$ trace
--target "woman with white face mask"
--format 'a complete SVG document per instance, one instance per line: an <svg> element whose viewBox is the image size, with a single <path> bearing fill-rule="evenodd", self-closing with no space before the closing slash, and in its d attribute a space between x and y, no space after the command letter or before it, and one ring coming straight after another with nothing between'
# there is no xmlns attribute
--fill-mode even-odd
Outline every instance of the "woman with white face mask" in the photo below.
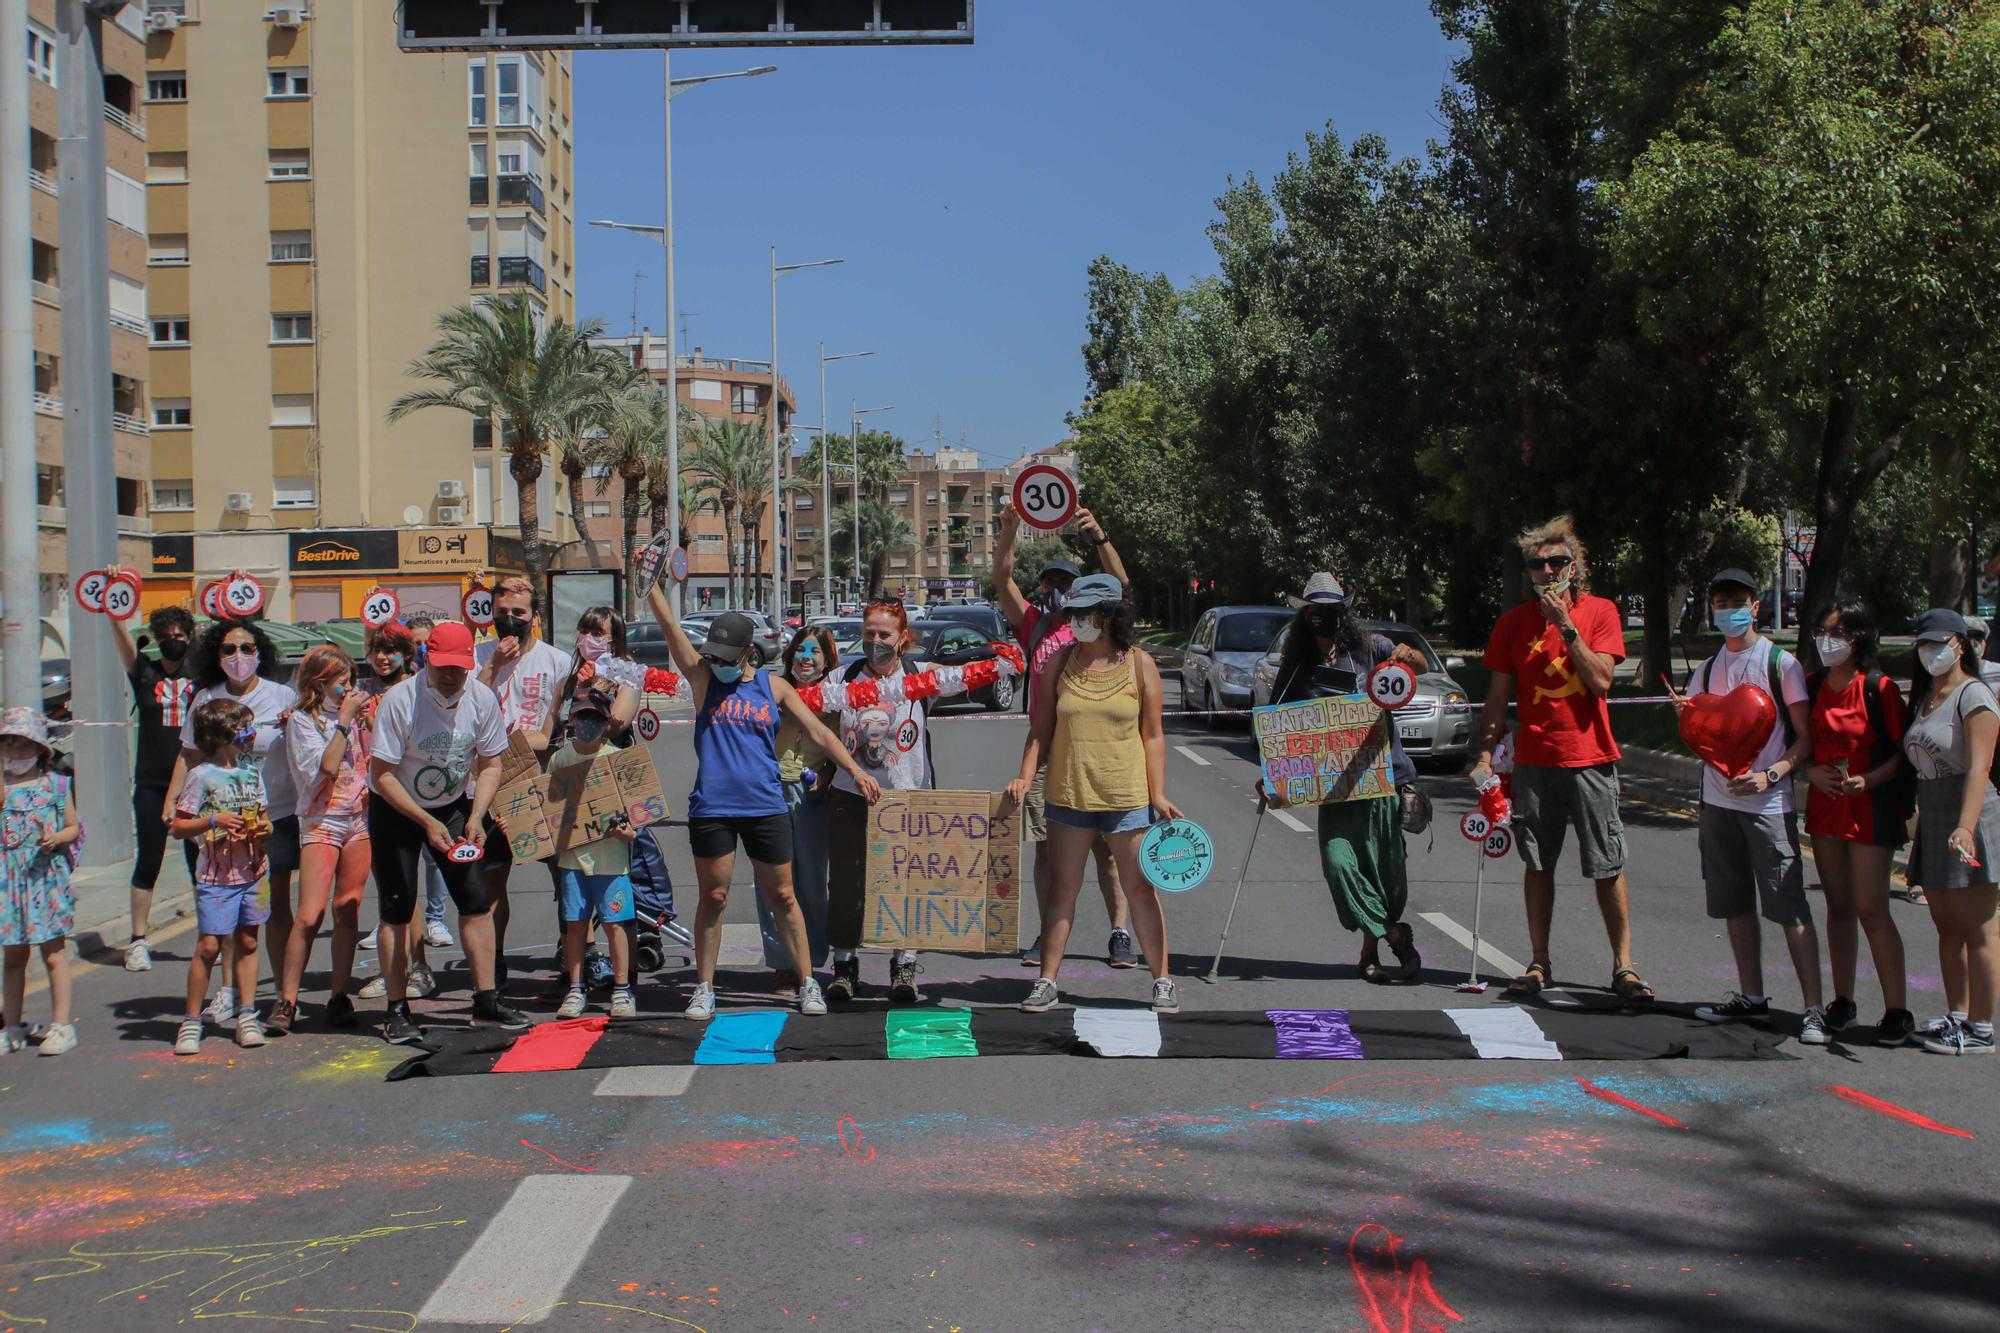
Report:
<svg viewBox="0 0 2000 1333"><path fill-rule="evenodd" d="M1827 1028L1837 1033L1856 1021L1857 935L1865 933L1886 1008L1874 1031L1877 1044L1895 1046L1907 1042L1916 1025L1908 1008L1903 941L1889 909L1893 852L1905 842L1915 788L1900 748L1908 713L1899 688L1877 667L1877 631L1872 616L1859 601L1842 600L1819 616L1812 635L1820 668L1807 681L1813 754L1804 774L1809 786L1805 825L1826 903L1826 930L1834 996L1826 1011Z"/></svg>
<svg viewBox="0 0 2000 1333"><path fill-rule="evenodd" d="M2000 702L1979 677L1979 665L1964 618L1956 611L1934 607L1916 621L1917 678L1912 693L1911 720L1902 745L1918 777L1916 842L1910 872L1912 881L1923 886L1939 937L1940 963L1949 1013L1917 1033L1925 1050L1944 1055L1992 1055L1996 991L2000 991L2000 923L1996 923L1996 858L2000 858L2000 798L1990 780L1996 742L2000 737Z"/></svg>
<svg viewBox="0 0 2000 1333"><path fill-rule="evenodd" d="M781 724L776 741L780 780L783 785L793 833L793 891L805 920L810 965L817 970L828 959L828 834L826 794L836 767L796 720L787 715ZM832 633L825 626L807 626L798 630L780 658L785 679L795 687L808 687L829 679L840 664ZM774 971L774 991L781 999L795 998L803 978L796 972L768 904L759 896L758 909L765 965ZM830 728L837 720L821 718Z"/></svg>

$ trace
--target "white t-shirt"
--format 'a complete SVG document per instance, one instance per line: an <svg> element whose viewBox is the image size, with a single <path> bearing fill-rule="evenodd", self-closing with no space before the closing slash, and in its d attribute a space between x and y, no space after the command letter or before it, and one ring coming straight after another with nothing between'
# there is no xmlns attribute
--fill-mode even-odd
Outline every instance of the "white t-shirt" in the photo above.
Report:
<svg viewBox="0 0 2000 1333"><path fill-rule="evenodd" d="M226 681L195 692L181 729L181 745L187 749L195 749L193 715L201 705L215 698L230 698L251 710L258 731L251 760L261 773L266 792L269 817L274 821L296 814L296 786L284 751L277 753L275 762L265 764L275 746L282 742L286 732L276 725L277 719L293 707L297 696L292 687L258 676L246 695L230 696Z"/></svg>
<svg viewBox="0 0 2000 1333"><path fill-rule="evenodd" d="M404 789L425 809L439 808L472 791L472 756L495 757L507 750L507 732L501 718L501 706L492 689L471 678L453 710L439 707L427 688L428 672L420 671L386 692L377 704L369 755L395 767Z"/></svg>
<svg viewBox="0 0 2000 1333"><path fill-rule="evenodd" d="M562 682L573 669L571 656L540 640L533 640L512 663L495 672L492 689L499 699L506 732L546 729ZM476 670L482 671L493 656L499 641L491 638L476 644L474 652Z"/></svg>
<svg viewBox="0 0 2000 1333"><path fill-rule="evenodd" d="M1804 672L1798 660L1762 636L1742 653L1725 649L1691 673L1686 693L1691 696L1703 693L1726 694L1744 683L1768 693L1770 677L1769 653L1778 651L1782 698L1778 703L1779 717L1749 772L1760 772L1775 764L1788 748L1784 716L1790 704L1808 701ZM1729 791L1728 779L1711 766L1703 764L1703 803L1756 814L1781 814L1793 811L1792 782L1789 776L1760 795L1738 795ZM1705 676L1709 684L1705 691L1702 684Z"/></svg>
<svg viewBox="0 0 2000 1333"><path fill-rule="evenodd" d="M934 788L927 733L927 717L922 700L909 700L892 706L881 704L862 709L843 709L838 729L843 744L863 770L887 791ZM836 774L833 785L838 789L859 794L854 779L843 769ZM895 680L904 673L900 664L887 677L874 677L864 669L855 679Z"/></svg>

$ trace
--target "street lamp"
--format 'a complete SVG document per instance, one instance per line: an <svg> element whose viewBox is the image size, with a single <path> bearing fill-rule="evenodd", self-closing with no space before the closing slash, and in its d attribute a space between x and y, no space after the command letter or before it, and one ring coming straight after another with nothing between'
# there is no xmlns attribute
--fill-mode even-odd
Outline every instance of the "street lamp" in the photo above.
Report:
<svg viewBox="0 0 2000 1333"><path fill-rule="evenodd" d="M780 616L784 605L781 592L782 513L777 501L781 491L783 457L779 439L780 392L778 338L778 278L783 274L808 269L828 267L844 263L843 259L829 259L780 265L777 260L776 247L771 246L770 257L771 361L770 436L773 468L771 549L772 553L771 594L771 612L774 617Z"/></svg>
<svg viewBox="0 0 2000 1333"><path fill-rule="evenodd" d="M680 531L679 494L680 473L675 288L672 236L673 202L671 162L671 110L673 97L679 92L704 83L735 78L755 77L775 72L777 67L768 65L745 70L675 79L670 76L670 51L663 51L664 225L622 223L609 220L592 220L591 225L657 237L664 249L667 382L669 413L669 530L677 544ZM679 580L670 580L670 595L677 615L682 610L682 589Z"/></svg>
<svg viewBox="0 0 2000 1333"><path fill-rule="evenodd" d="M822 484L821 488L823 569L823 597L830 608L833 604L831 567L832 563L831 538L831 499L829 453L826 433L822 425ZM826 379L825 366L831 361L868 357L874 355L873 351L842 354L829 356L825 353L823 340L820 344L819 386L822 423L827 422Z"/></svg>
<svg viewBox="0 0 2000 1333"><path fill-rule="evenodd" d="M865 597L869 590L862 586L860 525L861 471L859 456L859 418L864 415L895 410L893 405L859 409L857 400L850 399L850 440L853 452L853 549L854 573L860 597Z"/></svg>

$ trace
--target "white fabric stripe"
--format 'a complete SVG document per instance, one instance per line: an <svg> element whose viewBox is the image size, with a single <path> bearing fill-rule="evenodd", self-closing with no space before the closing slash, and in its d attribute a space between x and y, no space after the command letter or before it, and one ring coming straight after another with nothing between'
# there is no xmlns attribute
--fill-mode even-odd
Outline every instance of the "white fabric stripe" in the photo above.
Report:
<svg viewBox="0 0 2000 1333"><path fill-rule="evenodd" d="M564 1290L632 1180L632 1176L528 1175L420 1310L417 1323L515 1325L541 1322L550 1308L563 1299Z"/></svg>
<svg viewBox="0 0 2000 1333"><path fill-rule="evenodd" d="M609 1069L594 1090L594 1096L627 1096L666 1097L682 1095L690 1085L696 1066L628 1066Z"/></svg>
<svg viewBox="0 0 2000 1333"><path fill-rule="evenodd" d="M1093 1047L1102 1057L1158 1057L1162 1048L1158 1015L1149 1009L1116 1009L1080 1007L1074 1010L1074 1027L1077 1038Z"/></svg>
<svg viewBox="0 0 2000 1333"><path fill-rule="evenodd" d="M1561 1060L1562 1056L1558 1047L1546 1038L1529 1012L1517 1007L1497 1005L1489 1008L1445 1010L1463 1035L1472 1041L1480 1059L1502 1059Z"/></svg>

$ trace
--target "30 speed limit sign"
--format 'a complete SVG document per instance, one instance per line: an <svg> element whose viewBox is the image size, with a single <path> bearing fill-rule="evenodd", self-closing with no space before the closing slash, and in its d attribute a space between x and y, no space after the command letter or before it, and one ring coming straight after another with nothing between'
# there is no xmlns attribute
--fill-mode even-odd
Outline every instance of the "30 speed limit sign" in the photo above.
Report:
<svg viewBox="0 0 2000 1333"><path fill-rule="evenodd" d="M467 624L481 629L490 628L494 621L494 595L492 589L475 583L464 595L462 602L462 612Z"/></svg>
<svg viewBox="0 0 2000 1333"><path fill-rule="evenodd" d="M1468 811L1462 818L1460 825L1462 835L1469 841L1484 842L1493 828L1491 820L1483 813L1477 810Z"/></svg>
<svg viewBox="0 0 2000 1333"><path fill-rule="evenodd" d="M140 587L138 577L127 571L110 580L103 593L103 612L114 620L123 621L128 620L138 612Z"/></svg>
<svg viewBox="0 0 2000 1333"><path fill-rule="evenodd" d="M1051 465L1037 464L1024 469L1018 476L1013 489L1013 506L1029 526L1044 530L1058 530L1073 518L1078 507L1076 484L1068 474Z"/></svg>
<svg viewBox="0 0 2000 1333"><path fill-rule="evenodd" d="M652 708L642 708L634 720L634 728L643 740L650 741L658 736L660 729L660 722L657 714Z"/></svg>
<svg viewBox="0 0 2000 1333"><path fill-rule="evenodd" d="M364 624L371 628L380 628L395 620L400 612L400 602L396 595L388 589L377 587L364 598L361 608L361 614Z"/></svg>
<svg viewBox="0 0 2000 1333"><path fill-rule="evenodd" d="M1503 826L1492 828L1485 837L1483 847L1484 854L1489 858L1496 859L1504 857L1511 851L1513 844L1513 835L1509 829Z"/></svg>
<svg viewBox="0 0 2000 1333"><path fill-rule="evenodd" d="M1366 682L1366 690L1372 701L1385 710L1396 710L1407 704L1414 698L1416 690L1416 673L1404 662L1390 660L1382 662L1371 671Z"/></svg>
<svg viewBox="0 0 2000 1333"><path fill-rule="evenodd" d="M74 586L74 597L80 608L93 613L102 613L104 609L104 594L111 580L103 570L92 570L79 577Z"/></svg>
<svg viewBox="0 0 2000 1333"><path fill-rule="evenodd" d="M257 579L247 574L239 574L231 577L223 587L219 595L220 603L226 614L239 619L252 617L262 610L266 599L263 587Z"/></svg>
<svg viewBox="0 0 2000 1333"><path fill-rule="evenodd" d="M220 598L222 583L212 582L203 586L197 599L197 605L203 614L212 619L221 619L223 614Z"/></svg>

